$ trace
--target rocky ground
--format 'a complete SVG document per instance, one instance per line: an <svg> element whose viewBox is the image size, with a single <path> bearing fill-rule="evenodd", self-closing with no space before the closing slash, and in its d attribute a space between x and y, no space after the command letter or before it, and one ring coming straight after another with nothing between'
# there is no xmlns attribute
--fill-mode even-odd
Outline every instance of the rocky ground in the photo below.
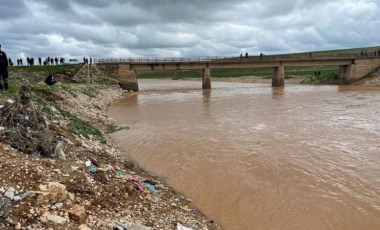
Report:
<svg viewBox="0 0 380 230"><path fill-rule="evenodd" d="M5 98L0 101L1 110L0 134L1 138L0 147L0 229L125 229L166 229L220 229L217 225L192 206L192 201L175 192L160 178L151 176L128 160L128 156L117 148L107 136L106 132L119 127L113 127L113 122L106 114L107 105L125 94L117 85L83 84L74 84L68 89L59 84L51 91L29 92L26 88L19 100L9 100ZM103 139L99 139L95 134L86 137L80 134L65 132L75 119L74 116L90 123L100 129ZM45 101L42 107L35 104L34 96ZM54 144L53 148L49 149L48 144ZM71 115L67 115L64 111L70 111ZM10 139L12 135L19 138Z"/></svg>

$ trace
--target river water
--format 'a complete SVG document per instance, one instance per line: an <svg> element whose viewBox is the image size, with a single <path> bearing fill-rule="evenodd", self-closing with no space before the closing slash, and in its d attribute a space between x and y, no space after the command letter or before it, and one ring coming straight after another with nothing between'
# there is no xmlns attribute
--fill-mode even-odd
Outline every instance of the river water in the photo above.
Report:
<svg viewBox="0 0 380 230"><path fill-rule="evenodd" d="M212 82L212 90L202 90L200 81L145 80L139 80L140 92L136 95L120 100L111 106L108 114L120 124L131 128L113 134L112 138L137 162L152 173L164 177L171 186L193 200L194 205L224 228L230 230L265 229L367 229L380 229L380 89L367 89L358 87L289 85L276 89L267 84L232 83Z"/></svg>

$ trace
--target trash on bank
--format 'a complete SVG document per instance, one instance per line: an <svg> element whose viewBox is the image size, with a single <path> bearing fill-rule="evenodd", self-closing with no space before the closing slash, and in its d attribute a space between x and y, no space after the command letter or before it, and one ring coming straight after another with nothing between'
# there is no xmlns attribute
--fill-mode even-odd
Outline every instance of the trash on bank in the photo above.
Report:
<svg viewBox="0 0 380 230"><path fill-rule="evenodd" d="M10 99L6 100L6 102L10 104L12 104L16 102Z"/></svg>
<svg viewBox="0 0 380 230"><path fill-rule="evenodd" d="M91 165L89 169L90 172L92 173L96 173L98 170L96 166L95 165Z"/></svg>
<svg viewBox="0 0 380 230"><path fill-rule="evenodd" d="M193 229L185 227L180 223L177 223L177 230L193 230Z"/></svg>
<svg viewBox="0 0 380 230"><path fill-rule="evenodd" d="M15 120L18 121L28 121L29 120L29 116L28 115L20 114L16 114Z"/></svg>
<svg viewBox="0 0 380 230"><path fill-rule="evenodd" d="M148 189L149 190L155 194L157 194L159 191L154 187L155 186L149 183L145 183L145 184Z"/></svg>
<svg viewBox="0 0 380 230"><path fill-rule="evenodd" d="M127 172L124 170L118 170L117 172L116 170L116 175L123 175Z"/></svg>
<svg viewBox="0 0 380 230"><path fill-rule="evenodd" d="M95 157L91 157L88 159L92 162L91 163L97 167L99 167L99 165Z"/></svg>
<svg viewBox="0 0 380 230"><path fill-rule="evenodd" d="M118 222L114 222L111 227L112 230L150 230L151 228L152 227L147 227L142 225L138 223L133 224L126 222L125 224Z"/></svg>
<svg viewBox="0 0 380 230"><path fill-rule="evenodd" d="M181 209L188 212L192 211L192 209L187 205L180 207Z"/></svg>
<svg viewBox="0 0 380 230"><path fill-rule="evenodd" d="M134 185L135 189L136 189L141 192L145 191L144 190L144 187L142 186L140 181L137 177L133 176L132 175L129 179Z"/></svg>
<svg viewBox="0 0 380 230"><path fill-rule="evenodd" d="M90 160L86 160L85 165L88 167L90 167L92 164Z"/></svg>

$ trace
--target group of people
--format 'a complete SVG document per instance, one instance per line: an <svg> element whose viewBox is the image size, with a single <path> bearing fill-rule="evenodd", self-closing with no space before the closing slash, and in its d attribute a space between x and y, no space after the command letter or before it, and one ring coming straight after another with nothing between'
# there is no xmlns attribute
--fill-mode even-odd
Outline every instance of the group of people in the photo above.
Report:
<svg viewBox="0 0 380 230"><path fill-rule="evenodd" d="M245 53L245 58L248 58L248 52ZM243 54L241 52L240 57L241 60L243 58Z"/></svg>
<svg viewBox="0 0 380 230"><path fill-rule="evenodd" d="M41 67L42 64L45 65L58 65L58 62L60 65L65 64L65 58L61 57L58 60L58 57L52 58L54 57L48 57L42 62L42 58L40 57L38 57L38 63ZM29 66L34 66L35 59L32 57L27 57L26 59L28 67ZM24 59L20 58L18 59L17 60L17 65L19 66L23 66L23 60ZM9 62L11 63L11 59L8 60L10 60ZM12 66L13 64L13 63L11 64Z"/></svg>
<svg viewBox="0 0 380 230"><path fill-rule="evenodd" d="M362 50L361 49L361 54L360 52L361 57L366 57L371 56L372 53L374 57L375 56L380 56L380 50L375 51L377 50L370 52L372 51L364 50L366 51Z"/></svg>
<svg viewBox="0 0 380 230"><path fill-rule="evenodd" d="M8 82L8 66L13 66L13 62L12 62L11 58L8 58L6 53L5 52L1 50L1 43L0 46L0 90L8 90L9 87ZM61 56L58 60L58 57L52 58L54 57L47 57L42 63L42 58L38 56L38 61L39 65L55 65L62 64L60 65L65 64L65 59ZM58 82L54 79L54 77L52 73L51 73L46 77L45 82L48 85L53 85ZM30 67L34 65L34 59L32 56L31 58L27 57L27 63ZM17 66L22 66L23 64L23 60L24 59L21 58L17 59ZM89 62L88 58L84 57L83 56L83 60L84 64L88 64ZM92 64L92 58L90 58L90 64Z"/></svg>

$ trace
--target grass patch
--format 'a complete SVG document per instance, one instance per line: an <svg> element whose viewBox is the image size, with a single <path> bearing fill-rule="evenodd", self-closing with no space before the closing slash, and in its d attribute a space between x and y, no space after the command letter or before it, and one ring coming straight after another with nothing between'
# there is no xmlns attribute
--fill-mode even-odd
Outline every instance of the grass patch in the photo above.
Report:
<svg viewBox="0 0 380 230"><path fill-rule="evenodd" d="M66 93L70 95L75 98L77 97L77 93L76 95L75 90L74 90L68 85L64 84L59 87Z"/></svg>
<svg viewBox="0 0 380 230"><path fill-rule="evenodd" d="M63 116L69 120L69 124L67 126L67 130L71 133L73 133L77 135L81 135L89 139L94 139L99 141L103 144L107 143L106 142L106 141L100 130L92 126L89 122L85 121L84 121L67 111L63 109L58 105L56 105L57 110L59 110Z"/></svg>
<svg viewBox="0 0 380 230"><path fill-rule="evenodd" d="M97 89L94 87L87 87L82 89L81 88L81 92L91 98L96 98Z"/></svg>
<svg viewBox="0 0 380 230"><path fill-rule="evenodd" d="M0 98L7 98L5 99L11 98L15 98L18 93L20 88L23 85L19 83L17 83L9 82L9 86L8 90L0 90Z"/></svg>

